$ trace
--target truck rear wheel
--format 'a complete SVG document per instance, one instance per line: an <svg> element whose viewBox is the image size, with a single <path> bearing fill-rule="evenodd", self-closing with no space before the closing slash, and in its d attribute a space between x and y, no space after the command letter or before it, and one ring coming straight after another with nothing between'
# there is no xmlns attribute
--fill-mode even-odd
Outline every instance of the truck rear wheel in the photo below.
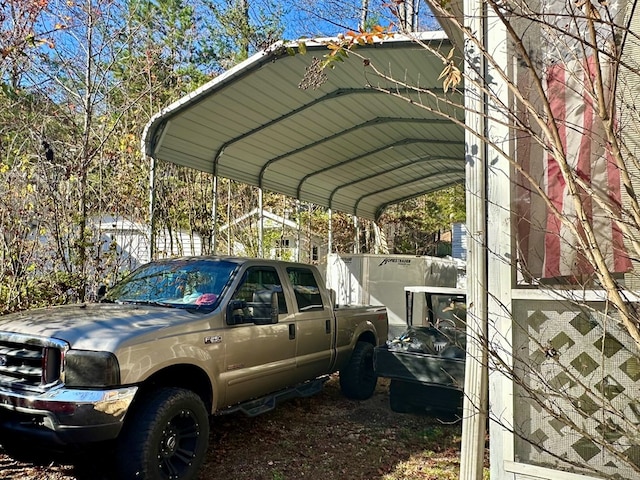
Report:
<svg viewBox="0 0 640 480"><path fill-rule="evenodd" d="M370 398L373 394L377 383L377 377L374 371L373 360L374 346L368 342L358 341L353 351L348 364L341 370L339 376L342 393L347 397L352 399L363 400Z"/></svg>
<svg viewBox="0 0 640 480"><path fill-rule="evenodd" d="M132 479L161 480L169 479L182 480L194 479L204 460L209 440L209 417L203 402L199 396L188 390L176 388L164 388L152 392L140 401L130 414L118 442L117 453L117 466L119 477L124 480Z"/></svg>

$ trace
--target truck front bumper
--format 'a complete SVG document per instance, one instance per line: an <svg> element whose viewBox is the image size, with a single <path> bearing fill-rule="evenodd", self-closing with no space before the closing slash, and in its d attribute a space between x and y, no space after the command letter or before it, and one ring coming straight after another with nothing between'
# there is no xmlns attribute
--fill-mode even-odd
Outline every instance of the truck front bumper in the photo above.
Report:
<svg viewBox="0 0 640 480"><path fill-rule="evenodd" d="M99 390L86 390L63 388L57 388L41 393L18 393L0 389L0 431L5 434L38 440L55 445L65 445L101 441L116 438L121 429L125 415L139 387L128 387Z"/></svg>

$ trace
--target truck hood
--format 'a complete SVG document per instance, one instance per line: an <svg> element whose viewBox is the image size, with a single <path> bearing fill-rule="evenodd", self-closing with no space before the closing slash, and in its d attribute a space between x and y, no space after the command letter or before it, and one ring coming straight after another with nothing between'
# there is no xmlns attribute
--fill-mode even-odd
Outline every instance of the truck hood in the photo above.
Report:
<svg viewBox="0 0 640 480"><path fill-rule="evenodd" d="M189 311L184 309L144 305L122 304L101 304L87 304L69 305L31 310L7 315L0 317L0 331L60 339L67 342L72 348L92 350L114 351L136 337L137 341L144 341L147 336L149 340L170 335L172 326L180 325L180 333L205 329L211 313ZM194 323L189 327L185 327L186 323Z"/></svg>

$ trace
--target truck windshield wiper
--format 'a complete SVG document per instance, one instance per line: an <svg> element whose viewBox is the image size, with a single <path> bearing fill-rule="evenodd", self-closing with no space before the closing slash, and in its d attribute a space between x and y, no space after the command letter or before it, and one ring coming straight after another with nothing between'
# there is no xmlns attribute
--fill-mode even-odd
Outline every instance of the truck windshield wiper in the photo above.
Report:
<svg viewBox="0 0 640 480"><path fill-rule="evenodd" d="M176 308L178 305L171 303L159 301L149 300L141 300L123 299L121 300L119 299L114 301L123 304L147 305L153 306L166 307Z"/></svg>

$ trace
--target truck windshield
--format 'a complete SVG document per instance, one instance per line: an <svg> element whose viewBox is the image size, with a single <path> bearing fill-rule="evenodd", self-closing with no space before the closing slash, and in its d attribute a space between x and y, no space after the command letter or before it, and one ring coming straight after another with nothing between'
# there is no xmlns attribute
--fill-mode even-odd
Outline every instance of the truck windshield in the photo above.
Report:
<svg viewBox="0 0 640 480"><path fill-rule="evenodd" d="M150 263L139 268L121 282L108 291L103 300L107 302L126 303L141 303L184 308L205 307L209 309L216 307L223 292L232 277L237 264L223 260L203 259L201 260L177 260L165 262Z"/></svg>

